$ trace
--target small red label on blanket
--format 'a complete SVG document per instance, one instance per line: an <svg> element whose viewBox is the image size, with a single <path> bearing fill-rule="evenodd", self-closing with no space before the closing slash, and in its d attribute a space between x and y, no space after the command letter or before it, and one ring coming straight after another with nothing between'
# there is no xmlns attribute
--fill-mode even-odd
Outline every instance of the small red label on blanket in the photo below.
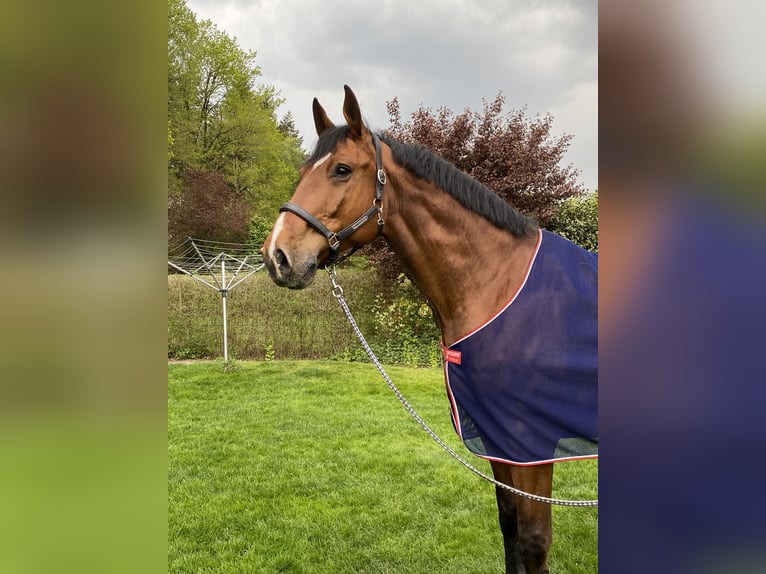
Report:
<svg viewBox="0 0 766 574"><path fill-rule="evenodd" d="M443 350L444 360L450 363L460 365L462 361L462 353L459 351L444 348Z"/></svg>

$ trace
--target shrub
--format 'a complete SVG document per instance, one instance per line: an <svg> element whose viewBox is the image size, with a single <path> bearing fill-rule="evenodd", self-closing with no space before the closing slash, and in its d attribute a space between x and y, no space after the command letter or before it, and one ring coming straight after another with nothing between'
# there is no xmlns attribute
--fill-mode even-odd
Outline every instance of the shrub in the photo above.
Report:
<svg viewBox="0 0 766 574"><path fill-rule="evenodd" d="M552 231L576 243L584 248L594 252L598 252L598 191L592 194L580 197L569 198L563 202L547 227Z"/></svg>
<svg viewBox="0 0 766 574"><path fill-rule="evenodd" d="M410 280L402 274L396 280L397 289L393 291L393 298L387 298L380 294L376 297L373 312L375 333L375 340L382 342L381 354L389 361L411 366L419 366L423 365L438 366L440 359L438 350L439 332L435 324L431 310L423 296Z"/></svg>
<svg viewBox="0 0 766 574"><path fill-rule="evenodd" d="M266 219L265 217L255 214L250 219L248 226L248 242L253 248L260 249L263 244L270 233L274 222Z"/></svg>

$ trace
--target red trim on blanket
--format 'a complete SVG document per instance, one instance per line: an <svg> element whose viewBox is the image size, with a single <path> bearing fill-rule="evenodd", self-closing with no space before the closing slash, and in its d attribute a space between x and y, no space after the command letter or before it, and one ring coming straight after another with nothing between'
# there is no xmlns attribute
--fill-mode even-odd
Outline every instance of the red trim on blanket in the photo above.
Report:
<svg viewBox="0 0 766 574"><path fill-rule="evenodd" d="M445 385L450 405L450 409L454 427L459 438L463 440L460 420L457 407L457 403L452 392L449 381L449 372L448 367L449 363L445 361L443 364L445 379Z"/></svg>

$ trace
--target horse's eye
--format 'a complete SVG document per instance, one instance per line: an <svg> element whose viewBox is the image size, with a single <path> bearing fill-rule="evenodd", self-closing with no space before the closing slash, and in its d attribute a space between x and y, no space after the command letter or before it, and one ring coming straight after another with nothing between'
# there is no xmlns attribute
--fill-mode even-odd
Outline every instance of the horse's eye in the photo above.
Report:
<svg viewBox="0 0 766 574"><path fill-rule="evenodd" d="M342 164L338 164L333 168L332 176L341 179L345 179L349 177L352 173L352 169L348 165Z"/></svg>

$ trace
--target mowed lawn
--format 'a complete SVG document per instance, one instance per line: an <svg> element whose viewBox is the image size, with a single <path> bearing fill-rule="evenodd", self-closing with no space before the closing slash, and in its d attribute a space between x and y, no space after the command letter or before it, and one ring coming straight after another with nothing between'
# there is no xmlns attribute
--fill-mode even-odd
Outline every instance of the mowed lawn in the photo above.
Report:
<svg viewBox="0 0 766 574"><path fill-rule="evenodd" d="M168 494L169 498L168 571L174 573L453 573L497 573L503 571L502 540L497 523L494 487L469 472L445 453L409 416L372 365L323 361L243 362L235 372L223 372L219 361L168 365ZM554 541L550 560L552 574L597 573L597 508L554 508ZM418 412L438 434L479 468L489 472L489 464L465 451L452 429L441 369L391 368L388 372ZM565 498L597 498L597 461L558 464L555 475L554 496Z"/></svg>

